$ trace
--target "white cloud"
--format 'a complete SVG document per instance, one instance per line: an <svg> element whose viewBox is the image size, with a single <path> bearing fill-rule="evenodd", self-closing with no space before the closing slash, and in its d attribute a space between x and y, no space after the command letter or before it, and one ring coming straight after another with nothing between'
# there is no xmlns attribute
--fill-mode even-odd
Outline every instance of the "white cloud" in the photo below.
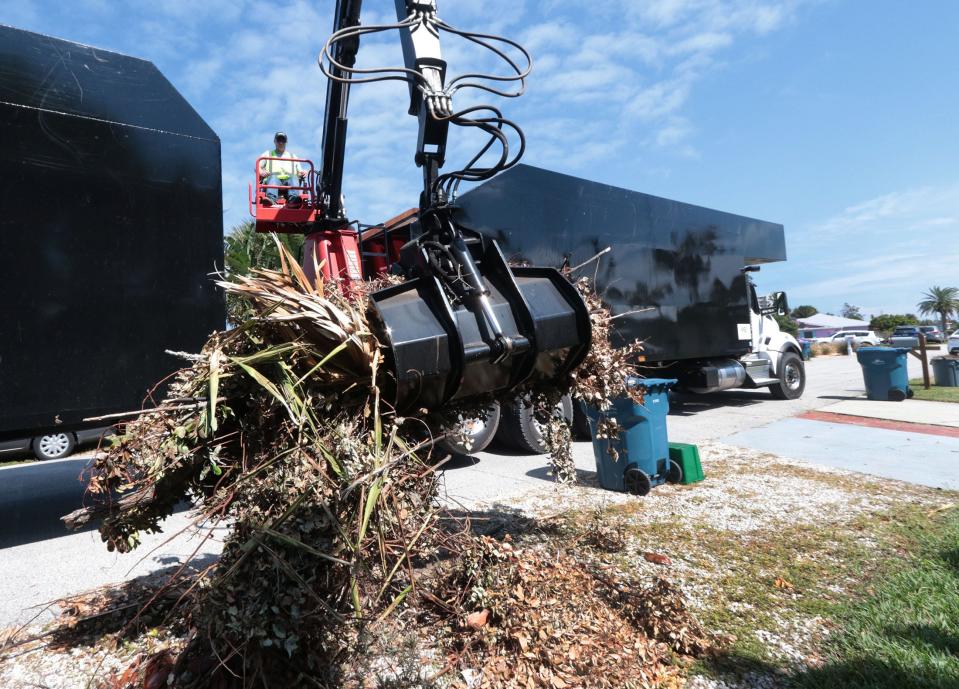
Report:
<svg viewBox="0 0 959 689"><path fill-rule="evenodd" d="M790 289L794 303L816 303L816 299L829 299L833 308L844 302L873 305L874 312L914 312L922 291L935 284L956 285L959 281L959 245L955 242L959 234L959 183L895 191L851 205L834 216L812 226L787 230L792 263L803 266L804 275Z"/></svg>

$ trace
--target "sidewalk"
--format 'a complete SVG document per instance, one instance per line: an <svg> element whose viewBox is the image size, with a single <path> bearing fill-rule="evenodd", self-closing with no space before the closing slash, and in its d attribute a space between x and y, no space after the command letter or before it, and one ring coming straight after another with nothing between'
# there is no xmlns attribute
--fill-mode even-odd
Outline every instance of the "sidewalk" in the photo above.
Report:
<svg viewBox="0 0 959 689"><path fill-rule="evenodd" d="M921 424L959 428L959 403L925 401L912 399L901 402L874 401L862 399L844 401L824 408L823 410L835 414L847 415L916 424Z"/></svg>
<svg viewBox="0 0 959 689"><path fill-rule="evenodd" d="M844 376L859 376L856 385L847 387L847 394L832 396L832 400L801 412L794 417L735 431L721 440L726 443L829 466L944 489L959 489L959 404L909 399L902 402L871 401L866 399L858 365L836 363L842 368ZM918 368L919 363L910 359L908 366ZM825 401L829 396L820 396L820 401Z"/></svg>

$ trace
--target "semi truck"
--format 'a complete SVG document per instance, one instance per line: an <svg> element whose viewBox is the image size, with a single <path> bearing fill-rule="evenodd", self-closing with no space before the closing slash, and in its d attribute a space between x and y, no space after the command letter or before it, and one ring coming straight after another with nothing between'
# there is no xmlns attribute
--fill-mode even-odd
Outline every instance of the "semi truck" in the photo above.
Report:
<svg viewBox="0 0 959 689"><path fill-rule="evenodd" d="M80 440L98 437L90 428L103 427L150 402L151 389L184 363L166 351L196 352L212 331L225 325L224 302L208 275L223 266L220 142L216 134L151 62L6 26L0 26L0 122L4 144L0 149L0 254L5 260L0 282L0 449L30 449L43 459L66 456Z"/></svg>
<svg viewBox="0 0 959 689"><path fill-rule="evenodd" d="M456 201L458 221L495 239L512 263L575 267L582 265L578 273L595 279L595 288L616 317L616 336L623 342L641 339L644 349L636 368L646 376L678 379L677 390L701 394L737 388L769 389L774 399L796 399L804 393L806 375L799 343L777 325L776 315L789 313L786 293L758 294L752 275L765 264L786 260L784 226L625 189L522 164L468 191ZM535 421L521 403L501 412L501 439L514 446L533 451L543 451Z"/></svg>

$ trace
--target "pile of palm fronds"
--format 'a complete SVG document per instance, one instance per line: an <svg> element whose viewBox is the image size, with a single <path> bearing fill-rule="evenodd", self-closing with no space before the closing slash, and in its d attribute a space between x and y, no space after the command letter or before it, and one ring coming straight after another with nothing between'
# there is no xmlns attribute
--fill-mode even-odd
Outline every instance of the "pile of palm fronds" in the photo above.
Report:
<svg viewBox="0 0 959 689"><path fill-rule="evenodd" d="M206 522L224 521L232 526L220 560L199 583L190 621L209 648L228 667L254 680L259 675L294 684L301 675L323 676L349 642L350 620L376 620L398 605L411 588L412 562L434 537L435 484L422 428L389 415L379 399L380 347L367 325L363 294L348 296L309 281L284 251L281 270L258 270L220 285L246 302L255 316L229 331L213 335L190 367L179 372L162 404L128 425L125 434L95 462L88 485L95 504L66 518L71 526L104 516L100 531L108 546L126 552L137 545L140 532L153 530L185 498L193 500Z"/></svg>
<svg viewBox="0 0 959 689"><path fill-rule="evenodd" d="M243 301L249 317L232 330L214 334L188 367L178 373L161 405L141 414L92 467L89 486L93 504L64 518L73 527L102 516L101 535L111 549L127 551L137 546L141 532L154 531L184 498L195 502L199 522L228 524L231 528L220 559L195 581L183 613L194 633L190 654L216 657L221 672L241 677L243 686L300 686L307 676L326 685L337 685L336 668L348 660L365 628L390 616L415 586L416 567L448 533L437 528L436 483L430 453L433 441L422 416L397 417L380 398L382 350L368 323L366 296L310 282L279 243L280 268L262 269L219 283L230 295ZM593 403L622 392L625 358L611 352L607 329L610 316L593 296L594 350L578 374L536 395L550 401L570 390ZM175 686L207 686L183 661L173 675ZM569 431L549 436L569 456Z"/></svg>

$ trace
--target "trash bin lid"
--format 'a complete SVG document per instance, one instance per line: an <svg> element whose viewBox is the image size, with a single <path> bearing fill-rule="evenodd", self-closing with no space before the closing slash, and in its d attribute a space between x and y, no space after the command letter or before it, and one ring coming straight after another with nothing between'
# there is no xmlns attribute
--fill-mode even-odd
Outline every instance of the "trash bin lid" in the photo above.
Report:
<svg viewBox="0 0 959 689"><path fill-rule="evenodd" d="M640 388L644 388L652 392L659 392L663 390L667 390L677 383L677 379L653 378L643 378L631 376L627 378L626 384L628 389Z"/></svg>
<svg viewBox="0 0 959 689"><path fill-rule="evenodd" d="M875 362L890 363L905 357L911 351L909 348L895 347L882 347L871 346L867 347L860 347L857 351L857 358L860 363Z"/></svg>

